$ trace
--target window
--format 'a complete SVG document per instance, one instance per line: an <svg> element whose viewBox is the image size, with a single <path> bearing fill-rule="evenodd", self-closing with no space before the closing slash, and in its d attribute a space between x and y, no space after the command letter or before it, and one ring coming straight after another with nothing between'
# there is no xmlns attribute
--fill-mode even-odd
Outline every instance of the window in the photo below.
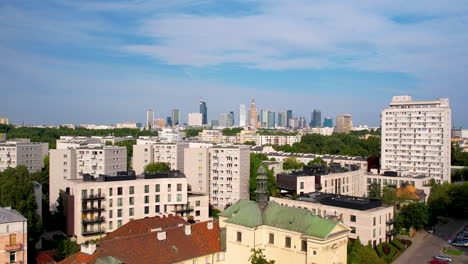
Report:
<svg viewBox="0 0 468 264"><path fill-rule="evenodd" d="M376 229L373 229L373 237L376 237Z"/></svg>
<svg viewBox="0 0 468 264"><path fill-rule="evenodd" d="M145 206L144 209L144 214L149 214L149 206Z"/></svg>
<svg viewBox="0 0 468 264"><path fill-rule="evenodd" d="M14 245L17 244L16 241L16 234L10 234L9 238L10 242L10 245Z"/></svg>
<svg viewBox="0 0 468 264"><path fill-rule="evenodd" d="M160 212L160 205L156 205L155 208L155 212L158 213Z"/></svg>
<svg viewBox="0 0 468 264"><path fill-rule="evenodd" d="M118 220L117 223L117 228L120 228L122 225L122 220Z"/></svg>
<svg viewBox="0 0 468 264"><path fill-rule="evenodd" d="M168 192L172 191L171 190L171 184L168 184L167 189Z"/></svg>
<svg viewBox="0 0 468 264"><path fill-rule="evenodd" d="M302 240L301 243L301 251L306 252L307 252L307 241L306 240Z"/></svg>
<svg viewBox="0 0 468 264"><path fill-rule="evenodd" d="M287 248L291 248L291 237L285 237L285 247Z"/></svg>
<svg viewBox="0 0 468 264"><path fill-rule="evenodd" d="M129 189L129 194L134 194L134 186L130 186Z"/></svg>
<svg viewBox="0 0 468 264"><path fill-rule="evenodd" d="M15 263L16 261L16 252L10 252L10 263Z"/></svg>
<svg viewBox="0 0 468 264"><path fill-rule="evenodd" d="M109 188L109 196L112 196L113 195L113 191L112 188Z"/></svg>
<svg viewBox="0 0 468 264"><path fill-rule="evenodd" d="M177 202L181 202L182 200L182 194L177 194Z"/></svg>
<svg viewBox="0 0 468 264"><path fill-rule="evenodd" d="M122 209L118 209L117 213L117 217L122 217Z"/></svg>
<svg viewBox="0 0 468 264"><path fill-rule="evenodd" d="M237 232L236 237L236 241L238 242L242 242L242 233L241 232Z"/></svg>
<svg viewBox="0 0 468 264"><path fill-rule="evenodd" d="M200 216L200 210L196 210L195 214L197 215L195 216Z"/></svg>
<svg viewBox="0 0 468 264"><path fill-rule="evenodd" d="M144 202L145 204L149 203L149 196L145 196L144 198Z"/></svg>
<svg viewBox="0 0 468 264"><path fill-rule="evenodd" d="M117 193L118 191L118 193L116 194L121 195L123 194L123 188L122 187L118 187Z"/></svg>
<svg viewBox="0 0 468 264"><path fill-rule="evenodd" d="M160 192L160 184L156 184L155 187L155 192Z"/></svg>
<svg viewBox="0 0 468 264"><path fill-rule="evenodd" d="M274 234L273 233L269 233L269 244L274 244Z"/></svg>
<svg viewBox="0 0 468 264"><path fill-rule="evenodd" d="M155 201L156 203L160 202L160 195L156 195L155 197Z"/></svg>
<svg viewBox="0 0 468 264"><path fill-rule="evenodd" d="M200 206L200 201L199 200L195 202L196 207L197 206Z"/></svg>
<svg viewBox="0 0 468 264"><path fill-rule="evenodd" d="M82 196L83 198L87 197L87 190L82 190Z"/></svg>
<svg viewBox="0 0 468 264"><path fill-rule="evenodd" d="M109 230L112 230L113 228L113 222L111 221L109 221Z"/></svg>
<svg viewBox="0 0 468 264"><path fill-rule="evenodd" d="M182 184L177 184L177 191L182 191Z"/></svg>
<svg viewBox="0 0 468 264"><path fill-rule="evenodd" d="M376 223L376 217L374 217L373 220L373 224L375 227Z"/></svg>
<svg viewBox="0 0 468 264"><path fill-rule="evenodd" d="M144 191L145 193L149 193L149 185L145 185L144 187Z"/></svg>
<svg viewBox="0 0 468 264"><path fill-rule="evenodd" d="M134 205L134 197L130 197L129 200L129 205Z"/></svg>
<svg viewBox="0 0 468 264"><path fill-rule="evenodd" d="M168 202L171 202L171 194L168 194L167 199Z"/></svg>
<svg viewBox="0 0 468 264"><path fill-rule="evenodd" d="M351 233L355 234L356 232L356 227L351 227Z"/></svg>
<svg viewBox="0 0 468 264"><path fill-rule="evenodd" d="M300 182L300 189L304 189L304 182Z"/></svg>
<svg viewBox="0 0 468 264"><path fill-rule="evenodd" d="M113 216L113 210L109 210L109 218L112 218Z"/></svg>
<svg viewBox="0 0 468 264"><path fill-rule="evenodd" d="M123 198L118 198L117 202L117 206L119 206L119 207L123 205Z"/></svg>
<svg viewBox="0 0 468 264"><path fill-rule="evenodd" d="M217 261L225 260L224 259L224 254L222 253L218 254L217 255Z"/></svg>
<svg viewBox="0 0 468 264"><path fill-rule="evenodd" d="M354 215L350 215L350 221L352 222L356 222L356 216Z"/></svg>
<svg viewBox="0 0 468 264"><path fill-rule="evenodd" d="M134 208L129 208L129 216L134 216Z"/></svg>

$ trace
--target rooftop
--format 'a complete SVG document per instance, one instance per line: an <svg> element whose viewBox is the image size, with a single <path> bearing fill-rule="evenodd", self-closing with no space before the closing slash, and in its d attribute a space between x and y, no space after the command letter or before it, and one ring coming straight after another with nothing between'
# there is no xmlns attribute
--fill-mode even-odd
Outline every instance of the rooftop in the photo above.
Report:
<svg viewBox="0 0 468 264"><path fill-rule="evenodd" d="M167 172L163 172L151 174L149 173L144 173L140 175L135 175L135 173L132 169L128 171L118 172L116 176L102 175L95 177L89 174L84 174L83 179L73 180L71 181L94 182L102 182L125 181L134 180L149 179L175 178L185 178L185 174L178 170L174 170Z"/></svg>
<svg viewBox="0 0 468 264"><path fill-rule="evenodd" d="M363 211L377 208L382 207L382 200L376 200L360 197L342 195L336 194L316 192L301 195L297 200L315 203L343 208L359 210Z"/></svg>
<svg viewBox="0 0 468 264"><path fill-rule="evenodd" d="M301 153L292 153L280 151L274 151L276 152L272 152L264 153L268 156L275 156L290 157L294 157L309 158L313 159L317 157L321 157L322 159L337 160L350 160L363 161L367 161L367 158L358 156L357 157L338 155L321 154Z"/></svg>
<svg viewBox="0 0 468 264"><path fill-rule="evenodd" d="M17 211L16 210L11 208L12 207L0 207L0 224L6 223L17 222L27 221L27 219Z"/></svg>

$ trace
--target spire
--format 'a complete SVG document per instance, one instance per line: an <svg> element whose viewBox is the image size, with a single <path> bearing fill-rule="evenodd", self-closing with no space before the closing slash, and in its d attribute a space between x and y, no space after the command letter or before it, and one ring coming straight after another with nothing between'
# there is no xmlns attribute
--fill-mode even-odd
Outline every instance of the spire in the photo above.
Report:
<svg viewBox="0 0 468 264"><path fill-rule="evenodd" d="M256 200L256 201L259 207L263 210L266 206L268 204L269 196L267 186L267 181L266 170L262 163L257 172L258 173L257 178Z"/></svg>

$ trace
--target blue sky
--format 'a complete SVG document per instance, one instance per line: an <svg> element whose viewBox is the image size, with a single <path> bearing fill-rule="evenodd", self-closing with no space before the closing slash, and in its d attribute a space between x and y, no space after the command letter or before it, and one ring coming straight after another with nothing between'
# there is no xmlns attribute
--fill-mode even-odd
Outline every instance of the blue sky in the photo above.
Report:
<svg viewBox="0 0 468 264"><path fill-rule="evenodd" d="M203 96L207 102L209 119L216 119L219 113L238 109L238 104L249 104L251 97L255 96L258 107L278 112L291 108L296 115L305 115L309 122L312 109L321 109L324 116L351 113L355 124L379 125L381 110L387 106L393 95L410 94L416 101L448 97L452 107L453 125L468 127L467 103L468 99L468 1L413 1L337 0L315 1L296 0L258 1L174 0L168 1L124 0L44 0L38 1L14 0L0 0L0 95L0 116L8 116L12 122L29 124L92 123L109 124L128 121L144 122L146 109L154 108L158 117L166 117L174 107L181 109L183 121L188 112L198 111L198 99Z"/></svg>

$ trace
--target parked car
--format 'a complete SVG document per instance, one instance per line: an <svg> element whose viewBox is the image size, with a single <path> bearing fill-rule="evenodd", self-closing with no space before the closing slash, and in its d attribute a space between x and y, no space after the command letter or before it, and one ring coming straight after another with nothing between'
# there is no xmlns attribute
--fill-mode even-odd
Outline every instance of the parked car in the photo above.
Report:
<svg viewBox="0 0 468 264"><path fill-rule="evenodd" d="M429 262L432 264L447 264L448 262L441 260L437 259L433 259L433 260Z"/></svg>
<svg viewBox="0 0 468 264"><path fill-rule="evenodd" d="M442 255L438 255L433 258L435 259L440 260L450 263L453 261L452 258L448 257L450 256Z"/></svg>
<svg viewBox="0 0 468 264"><path fill-rule="evenodd" d="M451 245L456 246L467 247L468 245L468 240L465 240L457 238L458 239L454 239L451 244Z"/></svg>
<svg viewBox="0 0 468 264"><path fill-rule="evenodd" d="M426 230L428 233L433 234L434 234L435 230L435 228L433 227L427 227Z"/></svg>

